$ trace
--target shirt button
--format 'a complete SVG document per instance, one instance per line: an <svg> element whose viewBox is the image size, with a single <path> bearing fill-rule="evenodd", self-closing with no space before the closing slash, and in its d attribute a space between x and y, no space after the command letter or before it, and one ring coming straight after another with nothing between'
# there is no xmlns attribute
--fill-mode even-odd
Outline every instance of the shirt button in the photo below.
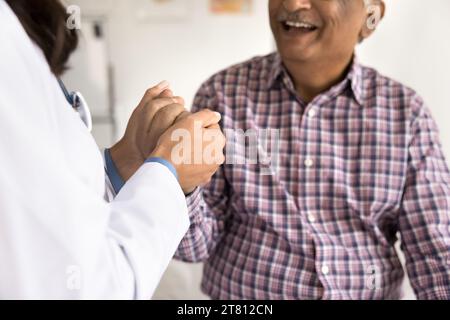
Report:
<svg viewBox="0 0 450 320"><path fill-rule="evenodd" d="M314 161L312 159L308 158L309 159L306 159L304 163L305 167L310 168L314 165Z"/></svg>
<svg viewBox="0 0 450 320"><path fill-rule="evenodd" d="M330 270L328 266L323 266L321 270L324 275L328 275L330 271Z"/></svg>
<svg viewBox="0 0 450 320"><path fill-rule="evenodd" d="M314 118L317 114L317 113L314 109L310 109L312 110L309 110L308 115L310 118Z"/></svg>
<svg viewBox="0 0 450 320"><path fill-rule="evenodd" d="M308 220L311 224L312 223L316 222L316 218L315 215L311 214L308 214Z"/></svg>

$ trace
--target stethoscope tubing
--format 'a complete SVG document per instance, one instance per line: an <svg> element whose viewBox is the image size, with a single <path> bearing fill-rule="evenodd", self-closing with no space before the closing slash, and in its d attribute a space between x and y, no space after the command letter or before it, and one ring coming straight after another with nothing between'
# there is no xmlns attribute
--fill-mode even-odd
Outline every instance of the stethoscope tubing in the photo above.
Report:
<svg viewBox="0 0 450 320"><path fill-rule="evenodd" d="M58 79L58 82L64 94L67 101L70 105L78 114L83 122L86 126L89 132L91 132L93 126L91 113L87 103L83 96L80 92L69 92L61 79Z"/></svg>

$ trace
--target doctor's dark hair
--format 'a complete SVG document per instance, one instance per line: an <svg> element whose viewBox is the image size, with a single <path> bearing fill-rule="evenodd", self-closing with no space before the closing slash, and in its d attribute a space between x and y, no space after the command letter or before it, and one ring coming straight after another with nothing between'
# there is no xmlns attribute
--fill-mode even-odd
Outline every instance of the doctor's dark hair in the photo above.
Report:
<svg viewBox="0 0 450 320"><path fill-rule="evenodd" d="M16 15L30 38L40 47L44 54L52 72L58 77L62 75L67 68L67 63L71 55L78 45L78 35L76 30L71 30L66 27L66 22L69 17L63 4L58 0L5 0Z"/></svg>

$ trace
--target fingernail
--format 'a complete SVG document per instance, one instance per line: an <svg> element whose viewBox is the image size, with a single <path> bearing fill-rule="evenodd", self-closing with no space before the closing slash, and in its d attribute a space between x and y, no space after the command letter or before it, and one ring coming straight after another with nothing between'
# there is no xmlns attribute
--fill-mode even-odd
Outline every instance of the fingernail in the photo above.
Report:
<svg viewBox="0 0 450 320"><path fill-rule="evenodd" d="M219 119L223 118L222 117L222 115L218 112L214 112Z"/></svg>
<svg viewBox="0 0 450 320"><path fill-rule="evenodd" d="M168 85L170 85L168 81L164 81L160 82L157 86L159 89L164 89L168 87L170 86Z"/></svg>

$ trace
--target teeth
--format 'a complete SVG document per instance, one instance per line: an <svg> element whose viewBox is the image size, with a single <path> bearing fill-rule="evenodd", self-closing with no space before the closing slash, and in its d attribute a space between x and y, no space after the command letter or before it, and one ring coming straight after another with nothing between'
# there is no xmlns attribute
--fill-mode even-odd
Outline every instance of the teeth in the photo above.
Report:
<svg viewBox="0 0 450 320"><path fill-rule="evenodd" d="M290 27L300 28L313 29L314 27L315 26L306 23L300 22L288 21L284 22Z"/></svg>

